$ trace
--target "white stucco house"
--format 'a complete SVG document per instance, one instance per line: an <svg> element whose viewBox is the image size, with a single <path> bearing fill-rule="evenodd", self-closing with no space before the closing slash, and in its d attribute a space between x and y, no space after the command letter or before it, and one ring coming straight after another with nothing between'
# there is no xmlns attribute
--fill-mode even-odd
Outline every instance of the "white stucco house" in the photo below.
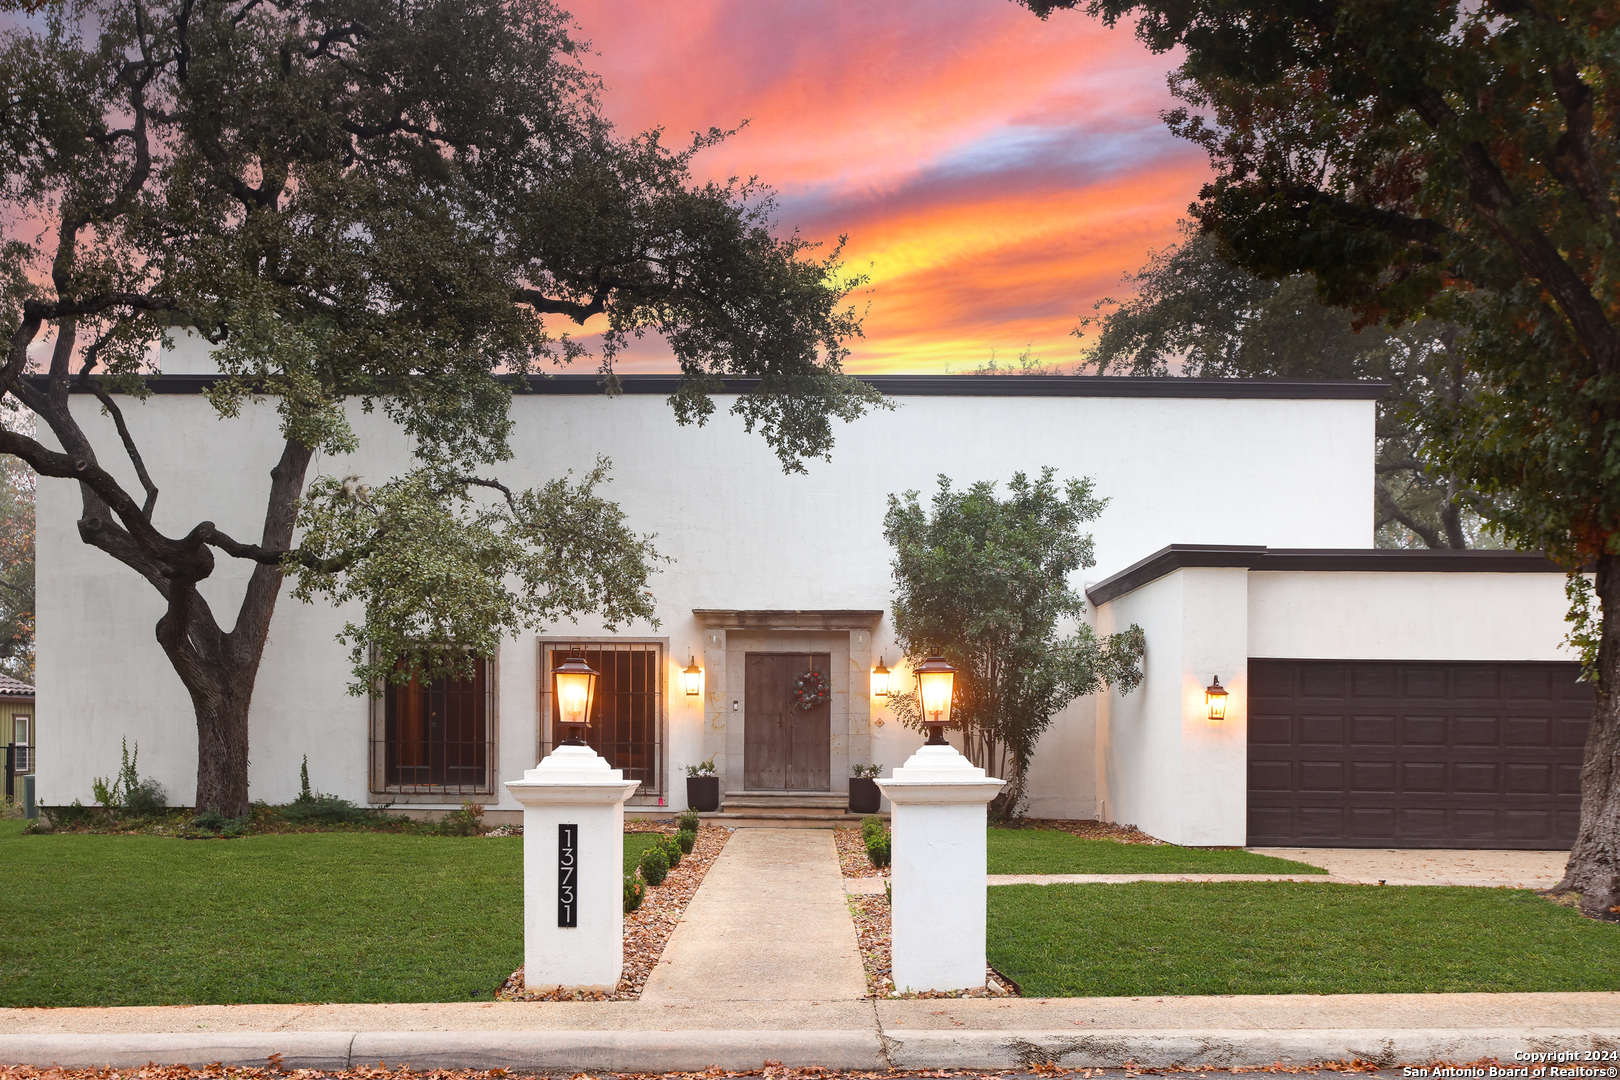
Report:
<svg viewBox="0 0 1620 1080"><path fill-rule="evenodd" d="M706 428L680 428L666 403L673 377L626 376L622 397L603 397L593 375L539 380L514 402L516 458L499 471L511 486L532 486L609 455L614 479L607 492L672 561L653 581L660 622L612 634L586 621L508 640L476 680L356 698L347 693L346 649L335 640L346 612L282 598L259 676L250 724L253 797L291 799L305 754L314 786L359 802L446 810L471 797L498 815L519 809L503 788L553 743L551 667L575 652L602 672L593 745L643 785L630 810L683 807L685 766L714 757L731 800L787 807L838 797L854 763L900 764L922 739L893 720L870 677L881 661L905 678L891 637L889 553L881 528L887 494L932 489L939 473L961 486L1055 466L1061 477L1090 476L1110 505L1093 527L1098 565L1083 582L1099 630L1141 624L1148 640L1143 687L1075 701L1040 743L1031 780L1030 815L1123 821L1180 844L1558 848L1573 836L1589 698L1564 647L1562 575L1538 555L1373 550L1374 384L1174 379L880 376L870 380L899 406L840 428L832 461L786 476L766 444L719 410ZM91 778L115 769L120 738L140 744L140 764L184 804L194 787L195 730L187 697L152 637L161 602L145 582L77 538L75 485L43 479L38 486L38 787L45 804L90 798ZM200 393L210 375L164 374L145 403L125 402L125 415L159 487L158 524L181 531L206 517L233 534L255 534L279 443L273 406L220 422ZM408 444L383 417L354 413L363 448L350 458L317 460L314 472L384 477L405 466ZM834 689L829 705L785 721L785 680L808 665L827 665ZM111 423L88 394L73 404L112 470L130 473ZM203 588L219 611L234 610L247 570L226 560ZM1203 691L1215 677L1231 692L1223 719L1211 722ZM688 694L682 669L700 668L699 692Z"/></svg>

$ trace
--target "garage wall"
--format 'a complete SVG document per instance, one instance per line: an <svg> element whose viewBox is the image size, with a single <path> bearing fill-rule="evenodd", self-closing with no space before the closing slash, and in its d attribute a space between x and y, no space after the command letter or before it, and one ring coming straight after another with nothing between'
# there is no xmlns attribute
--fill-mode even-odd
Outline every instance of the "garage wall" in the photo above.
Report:
<svg viewBox="0 0 1620 1080"><path fill-rule="evenodd" d="M1248 636L1247 571L1241 568L1188 568L1175 571L1097 608L1097 630L1105 635L1140 625L1147 638L1144 683L1128 695L1112 690L1099 697L1097 735L1098 790L1103 818L1132 825L1168 842L1199 846L1243 845L1245 836L1246 718ZM1230 693L1225 721L1209 723L1203 691L1217 674Z"/></svg>
<svg viewBox="0 0 1620 1080"><path fill-rule="evenodd" d="M1576 659L1561 642L1566 632L1564 577L1557 573L1466 573L1254 571L1249 574L1250 656L1304 659L1339 659L1544 661Z"/></svg>

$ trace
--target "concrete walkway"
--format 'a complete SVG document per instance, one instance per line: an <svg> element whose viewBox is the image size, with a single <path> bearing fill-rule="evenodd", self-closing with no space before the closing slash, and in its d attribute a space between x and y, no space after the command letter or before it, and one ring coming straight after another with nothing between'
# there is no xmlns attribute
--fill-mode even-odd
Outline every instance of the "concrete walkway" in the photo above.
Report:
<svg viewBox="0 0 1620 1080"><path fill-rule="evenodd" d="M1327 875L1249 874L1109 874L987 875L988 885L1037 884L1113 884L1133 882L1220 882L1231 881L1328 883L1400 886L1459 886L1546 889L1560 881L1569 853L1560 851L1474 850L1252 848L1255 853L1326 868ZM844 882L850 894L883 893L883 878L850 878Z"/></svg>
<svg viewBox="0 0 1620 1080"><path fill-rule="evenodd" d="M726 1001L852 1001L864 998L866 989L857 936L846 902L833 834L829 830L747 829L735 832L704 878L647 982L640 1001L655 1005Z"/></svg>

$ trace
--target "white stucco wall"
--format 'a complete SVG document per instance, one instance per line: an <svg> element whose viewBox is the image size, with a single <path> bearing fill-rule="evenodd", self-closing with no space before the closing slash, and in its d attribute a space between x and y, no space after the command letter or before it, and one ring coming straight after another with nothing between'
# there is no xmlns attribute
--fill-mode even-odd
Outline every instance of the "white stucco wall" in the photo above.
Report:
<svg viewBox="0 0 1620 1080"><path fill-rule="evenodd" d="M916 487L927 497L941 472L960 486L1054 465L1062 478L1090 475L1112 503L1093 527L1099 566L1085 575L1094 581L1190 530L1212 543L1348 547L1370 544L1373 411L1371 402L1153 398L903 397L895 410L839 427L832 462L809 462L807 475L785 475L767 445L723 411L704 428L680 428L660 395L597 396L519 395L511 461L493 472L513 486L533 486L608 454L615 465L606 494L621 503L633 529L658 533L658 549L674 559L652 582L663 626L632 626L625 634L665 640L671 674L707 649L692 609L887 609L891 584L881 525L887 495ZM152 636L163 606L152 588L77 537L78 494L73 484L42 479L38 502L40 799L48 804L90 798L90 779L115 770L120 737L139 743L142 769L167 785L173 802L188 803L194 795L195 737L187 697ZM273 623L250 718L253 797L277 801L296 795L300 757L308 753L314 786L362 802L367 799L368 703L348 695L345 650L333 639L349 613L283 599ZM279 442L273 406L249 406L240 420L219 421L199 395L161 394L123 407L161 493L154 520L174 535L207 518L234 535L256 539ZM1068 708L1037 753L1030 811L1046 816L1093 816L1098 798L1091 752L1094 702ZM498 666L500 779L512 779L534 763L537 721L535 641L528 636L503 646ZM381 481L406 465L408 443L383 417L354 414L363 448L349 459L317 458L313 472ZM673 682L667 695L669 791L676 806L684 800L683 766L705 758L701 699L688 699ZM101 462L136 487L111 425L91 398L76 395L72 405L100 447ZM893 767L921 740L873 704L872 760ZM202 588L223 624L231 624L247 569L221 556L219 570ZM887 620L872 634L871 651L898 666ZM554 629L558 636L601 634L602 628L588 619ZM516 809L504 793L493 806ZM1149 632L1150 658L1162 646Z"/></svg>
<svg viewBox="0 0 1620 1080"><path fill-rule="evenodd" d="M1168 842L1199 846L1243 845L1246 826L1246 700L1248 641L1247 571L1240 568L1178 569L1097 608L1098 631L1116 633L1135 623L1145 629L1147 644L1142 685L1127 695L1111 690L1101 696L1097 713L1096 770L1100 817L1135 826ZM1203 691L1217 675L1230 694L1222 722L1209 723Z"/></svg>
<svg viewBox="0 0 1620 1080"><path fill-rule="evenodd" d="M1555 573L1487 573L1255 572L1249 578L1250 656L1279 658L1459 660L1575 660L1577 656L1561 643L1567 631L1563 575Z"/></svg>

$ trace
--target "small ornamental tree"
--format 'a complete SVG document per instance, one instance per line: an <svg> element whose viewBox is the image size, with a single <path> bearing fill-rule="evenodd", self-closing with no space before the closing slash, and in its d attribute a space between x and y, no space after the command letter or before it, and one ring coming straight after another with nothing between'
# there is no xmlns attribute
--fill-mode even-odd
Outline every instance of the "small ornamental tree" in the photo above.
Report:
<svg viewBox="0 0 1620 1080"><path fill-rule="evenodd" d="M509 458L510 396L541 365L584 355L560 328L600 317L605 386L612 388L611 360L630 339L651 331L666 338L684 374L671 402L680 422L704 422L722 376L759 378L732 410L770 442L788 470L831 449L831 419L853 417L881 398L840 371L844 340L859 331L835 257L808 259L802 239L772 235L768 193L750 183L695 184L691 156L725 136L714 131L673 152L656 131L624 138L600 115L598 81L581 66L567 15L541 0L0 0L0 8L35 10L0 34L0 322L7 338L0 406L30 409L50 439L0 428L0 452L80 489L79 537L151 584L165 603L155 636L193 702L199 739L196 808L233 818L248 812L248 711L275 604L290 573L299 597L357 601L365 615L345 628L360 693L380 679L436 678L464 671L507 633L592 610L610 626L652 617L646 585L656 554L601 494L608 466L531 491L510 491L488 471ZM276 410L282 441L261 470L228 482L255 485L265 498L262 527L234 536L211 520L177 521L158 512L163 483L122 416L121 395L142 395L160 339L185 331L207 340L225 377L208 390L211 406L227 422L253 406ZM357 450L349 409L382 412L411 438L415 459L395 477L310 476L312 461ZM234 610L218 613L199 589L224 557L254 568ZM95 394L106 417L69 407L72 392ZM232 440L231 423L198 426L194 436ZM98 460L97 445L127 457L127 469ZM59 662L95 664L90 650Z"/></svg>
<svg viewBox="0 0 1620 1080"><path fill-rule="evenodd" d="M1094 496L1090 478L1058 484L1050 467L1033 483L1021 472L1012 477L1005 500L997 497L994 483L981 481L960 492L942 475L929 512L922 507L917 491L889 497L884 534L894 550L892 569L896 589L892 610L897 641L912 667L930 655L944 655L956 669L952 713L970 760L1008 783L989 806L992 819L1004 820L1017 813L1025 797L1028 770L1038 741L1058 712L1077 698L1111 686L1128 693L1141 681L1145 638L1139 626L1101 640L1083 620L1084 600L1069 582L1075 572L1094 565L1092 540L1079 526L1096 518L1107 502ZM922 727L914 690L889 696L898 718L909 727Z"/></svg>
<svg viewBox="0 0 1620 1080"><path fill-rule="evenodd" d="M1601 919L1620 919L1620 138L1620 18L1611 0L1020 0L1043 18L1057 9L1081 8L1111 23L1130 18L1147 47L1179 56L1170 88L1185 104L1166 115L1172 130L1206 149L1215 174L1192 211L1246 270L1272 280L1310 272L1323 300L1352 310L1360 323L1395 325L1424 316L1462 328L1452 357L1464 367L1469 394L1430 396L1417 419L1426 462L1492 500L1492 521L1511 544L1546 551L1570 569L1576 644L1582 645L1597 692L1581 777L1582 821L1558 892L1579 892L1582 911ZM1580 569L1595 569L1596 617Z"/></svg>

